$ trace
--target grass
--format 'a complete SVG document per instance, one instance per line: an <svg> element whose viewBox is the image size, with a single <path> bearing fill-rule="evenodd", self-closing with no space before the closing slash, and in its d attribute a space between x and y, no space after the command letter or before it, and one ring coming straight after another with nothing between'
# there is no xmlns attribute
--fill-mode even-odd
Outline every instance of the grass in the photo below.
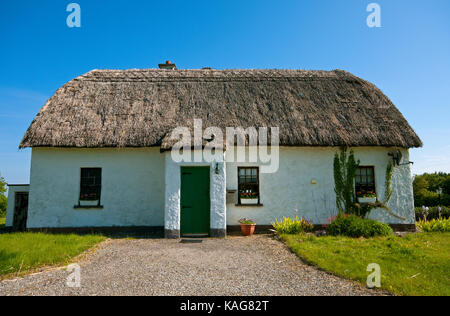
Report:
<svg viewBox="0 0 450 316"><path fill-rule="evenodd" d="M367 239L357 239L345 237L318 237L311 235L280 235L281 239L301 258L311 264L340 276L366 284L366 280L370 272L366 272L367 266L371 263L378 263L381 268L381 287L386 290L399 295L433 295L446 296L450 295L450 233L422 233L408 235L404 237L379 237Z"/></svg>
<svg viewBox="0 0 450 316"><path fill-rule="evenodd" d="M0 279L16 275L20 275L33 270L47 266L63 265L70 263L73 258L97 244L105 239L105 236L93 235L55 234L33 233L11 233L9 234L0 234Z"/></svg>

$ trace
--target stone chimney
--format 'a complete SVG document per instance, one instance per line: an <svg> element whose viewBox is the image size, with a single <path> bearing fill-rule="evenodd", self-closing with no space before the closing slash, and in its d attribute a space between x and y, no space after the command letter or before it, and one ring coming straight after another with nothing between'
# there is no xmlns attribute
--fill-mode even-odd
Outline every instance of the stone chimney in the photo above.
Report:
<svg viewBox="0 0 450 316"><path fill-rule="evenodd" d="M171 61L166 61L165 64L159 64L159 69L175 70L177 69L176 64L172 64Z"/></svg>

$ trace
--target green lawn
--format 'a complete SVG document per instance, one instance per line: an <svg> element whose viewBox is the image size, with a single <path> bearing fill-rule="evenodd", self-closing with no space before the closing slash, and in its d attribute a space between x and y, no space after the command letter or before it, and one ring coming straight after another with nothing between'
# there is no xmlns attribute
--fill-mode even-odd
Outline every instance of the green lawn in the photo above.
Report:
<svg viewBox="0 0 450 316"><path fill-rule="evenodd" d="M99 235L85 235L83 236L71 234L70 235L58 234L30 233L11 233L9 234L0 234L0 279L11 275L18 274L44 266L61 265L69 263L71 259L92 247L106 238Z"/></svg>
<svg viewBox="0 0 450 316"><path fill-rule="evenodd" d="M280 235L281 239L300 257L307 262L340 276L366 284L366 279L370 272L366 272L367 264L376 263L381 266L381 284L382 288L399 295L450 295L450 233L421 233L408 235L404 237L391 237L364 239L356 239L344 237L333 237L329 236L321 237L302 235Z"/></svg>

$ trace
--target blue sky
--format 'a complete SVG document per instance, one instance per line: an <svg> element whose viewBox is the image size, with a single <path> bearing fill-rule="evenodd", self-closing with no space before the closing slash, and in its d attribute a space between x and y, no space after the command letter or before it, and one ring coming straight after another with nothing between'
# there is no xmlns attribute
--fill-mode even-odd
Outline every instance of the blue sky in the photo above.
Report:
<svg viewBox="0 0 450 316"><path fill-rule="evenodd" d="M398 107L425 143L424 148L412 150L413 172L450 171L450 75L450 1L446 0L393 0L373 1L358 0L230 1L122 1L90 0L8 1L0 2L0 172L9 183L25 183L29 182L30 149L18 151L18 144L33 118L51 95L66 82L93 69L155 68L160 61L171 60L181 68L198 68L207 66L220 69L229 68L247 68L344 69L376 84ZM366 6L374 1L381 6L382 28L368 28ZM66 7L71 1L81 5L81 28L68 28Z"/></svg>

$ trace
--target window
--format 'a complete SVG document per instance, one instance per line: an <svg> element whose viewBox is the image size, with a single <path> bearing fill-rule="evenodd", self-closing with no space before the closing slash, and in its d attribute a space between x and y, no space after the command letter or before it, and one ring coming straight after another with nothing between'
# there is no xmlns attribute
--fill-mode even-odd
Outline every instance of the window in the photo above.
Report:
<svg viewBox="0 0 450 316"><path fill-rule="evenodd" d="M355 190L357 197L362 197L366 195L367 194L376 194L375 182L374 171L374 167L359 167L356 171L355 178Z"/></svg>
<svg viewBox="0 0 450 316"><path fill-rule="evenodd" d="M98 201L98 205L100 205L101 189L101 174L102 168L81 168L80 195L80 201Z"/></svg>
<svg viewBox="0 0 450 316"><path fill-rule="evenodd" d="M238 167L238 205L249 204L256 204L256 205L260 204L259 185L259 167Z"/></svg>

